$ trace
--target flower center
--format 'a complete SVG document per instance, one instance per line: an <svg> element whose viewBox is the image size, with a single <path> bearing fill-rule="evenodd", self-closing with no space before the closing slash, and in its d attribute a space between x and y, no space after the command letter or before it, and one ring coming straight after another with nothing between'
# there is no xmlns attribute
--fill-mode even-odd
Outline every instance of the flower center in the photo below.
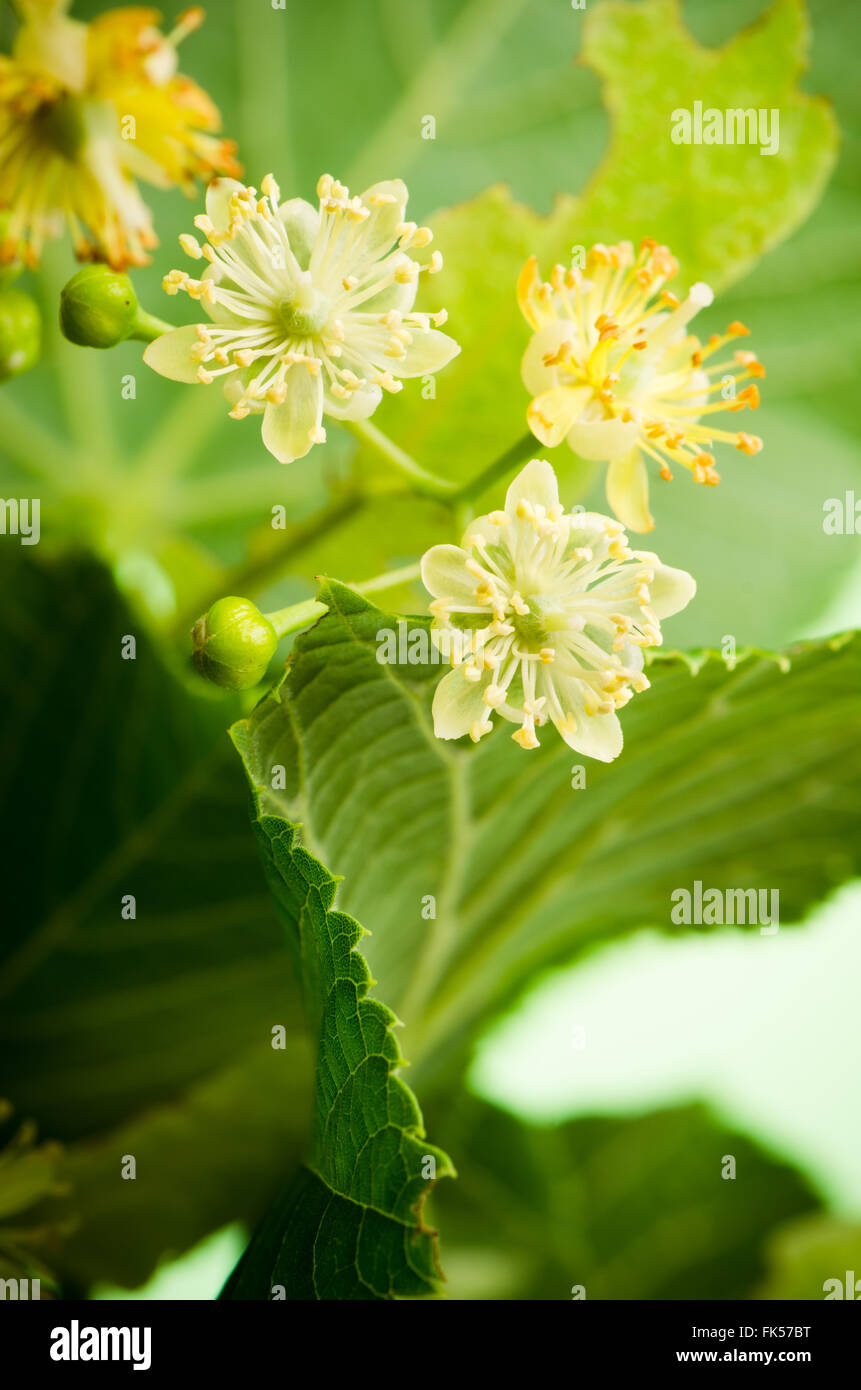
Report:
<svg viewBox="0 0 861 1390"><path fill-rule="evenodd" d="M564 610L555 598L539 594L525 594L523 599L529 610L528 614L514 616L511 620L515 629L519 645L528 650L538 650L549 643L553 633L565 629L568 624Z"/></svg>
<svg viewBox="0 0 861 1390"><path fill-rule="evenodd" d="M330 312L330 302L309 283L299 284L289 299L281 300L277 307L277 314L288 335L302 338L319 334L326 323Z"/></svg>
<svg viewBox="0 0 861 1390"><path fill-rule="evenodd" d="M84 146L88 135L85 105L80 99L70 95L64 95L58 100L44 104L37 113L35 120L41 139L69 162L76 160Z"/></svg>

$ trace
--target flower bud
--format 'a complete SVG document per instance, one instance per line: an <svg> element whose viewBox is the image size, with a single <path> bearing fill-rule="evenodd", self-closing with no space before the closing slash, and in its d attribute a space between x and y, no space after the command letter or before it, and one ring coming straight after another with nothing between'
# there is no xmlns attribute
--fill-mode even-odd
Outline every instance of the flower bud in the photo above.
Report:
<svg viewBox="0 0 861 1390"><path fill-rule="evenodd" d="M82 268L64 285L60 300L60 326L66 338L77 345L108 349L130 338L149 342L170 327L147 313L140 307L132 282L127 275L100 264L91 264Z"/></svg>
<svg viewBox="0 0 861 1390"><path fill-rule="evenodd" d="M196 623L192 632L194 646L193 661L199 673L220 686L235 690L250 688L262 681L278 643L278 637L272 624L251 601L240 597L229 596L220 599Z"/></svg>
<svg viewBox="0 0 861 1390"><path fill-rule="evenodd" d="M128 276L111 270L106 266L94 264L85 266L72 277L62 289L60 303L60 325L65 336L76 345L107 349L130 337L136 325L138 304L134 289Z"/></svg>
<svg viewBox="0 0 861 1390"><path fill-rule="evenodd" d="M41 343L41 316L36 302L27 294L15 288L0 288L0 381L4 381L32 368L39 359Z"/></svg>

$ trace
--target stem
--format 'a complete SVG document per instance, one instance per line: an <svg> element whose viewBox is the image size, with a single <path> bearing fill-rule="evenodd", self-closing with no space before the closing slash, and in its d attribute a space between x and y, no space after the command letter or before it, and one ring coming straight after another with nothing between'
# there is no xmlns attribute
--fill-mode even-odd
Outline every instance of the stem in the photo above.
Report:
<svg viewBox="0 0 861 1390"><path fill-rule="evenodd" d="M136 317L134 331L129 335L132 339L149 343L153 341L163 334L172 330L175 326L149 313L139 306Z"/></svg>
<svg viewBox="0 0 861 1390"><path fill-rule="evenodd" d="M326 605L314 599L308 599L264 615L272 624L279 638L306 626L329 611ZM420 574L420 566L416 564L389 571L365 581L350 584L346 586L361 594L375 592L417 579Z"/></svg>
<svg viewBox="0 0 861 1390"><path fill-rule="evenodd" d="M279 638L306 626L329 611L326 605L316 600L308 599L264 615L272 624ZM420 573L420 566L416 564L390 571L365 581L350 584L346 586L361 594L375 592L417 579Z"/></svg>
<svg viewBox="0 0 861 1390"><path fill-rule="evenodd" d="M264 615L273 626L279 639L291 633L307 626L318 618L323 616L328 610L327 606L315 600L309 599Z"/></svg>
<svg viewBox="0 0 861 1390"><path fill-rule="evenodd" d="M459 503L471 500L478 496L493 482L511 470L533 452L537 441L531 433L527 433L477 475L461 487L453 500Z"/></svg>
<svg viewBox="0 0 861 1390"><path fill-rule="evenodd" d="M344 422L359 439L373 447L379 455L410 479L416 491L435 500L452 499L458 492L457 484L437 477L423 468L408 454L398 446L386 435L368 421L348 421Z"/></svg>
<svg viewBox="0 0 861 1390"><path fill-rule="evenodd" d="M285 537L284 546L236 569L227 576L228 587L233 592L244 594L259 592L282 576L287 567L301 554L312 547L317 540L328 536L337 528L358 514L365 505L365 500L360 494L349 494L329 505L312 520L296 526Z"/></svg>
<svg viewBox="0 0 861 1390"><path fill-rule="evenodd" d="M390 571L368 580L349 584L348 586L356 592L363 595L395 587L400 584L411 582L420 578L421 569L420 564L413 564Z"/></svg>

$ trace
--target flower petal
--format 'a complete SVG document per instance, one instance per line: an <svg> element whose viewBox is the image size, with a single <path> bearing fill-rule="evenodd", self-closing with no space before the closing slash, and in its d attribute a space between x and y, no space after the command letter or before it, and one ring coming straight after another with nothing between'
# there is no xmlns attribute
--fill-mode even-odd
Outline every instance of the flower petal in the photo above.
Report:
<svg viewBox="0 0 861 1390"><path fill-rule="evenodd" d="M409 313L413 308L418 292L418 277L406 282L394 281L369 299L362 301L361 308L362 313L382 315L394 309L403 314Z"/></svg>
<svg viewBox="0 0 861 1390"><path fill-rule="evenodd" d="M662 565L655 566L654 578L649 585L650 605L659 620L668 617L684 609L696 593L696 580L686 571Z"/></svg>
<svg viewBox="0 0 861 1390"><path fill-rule="evenodd" d="M456 739L468 734L475 722L483 722L490 712L483 699L483 692L490 680L490 676L478 682L467 681L462 668L456 668L444 676L437 686L433 699L432 710L435 736L442 739Z"/></svg>
<svg viewBox="0 0 861 1390"><path fill-rule="evenodd" d="M537 438L549 448L556 447L569 433L593 394L591 387L556 386L533 399L527 410L527 420L530 428Z"/></svg>
<svg viewBox="0 0 861 1390"><path fill-rule="evenodd" d="M541 506L548 512L559 503L558 484L554 469L548 461L541 459L534 459L527 463L510 485L506 493L505 512L512 516L516 514L518 503L522 500Z"/></svg>
<svg viewBox="0 0 861 1390"><path fill-rule="evenodd" d="M302 364L296 364L286 373L287 396L282 404L268 404L264 413L262 435L265 446L282 464L306 456L314 442L311 434L320 426L322 415L323 389L321 372L311 373Z"/></svg>
<svg viewBox="0 0 861 1390"><path fill-rule="evenodd" d="M615 712L591 715L585 713L579 695L573 692L566 702L568 681L564 677L553 680L561 705L567 712L573 705L576 712L573 719L563 720L553 717L553 723L564 740L572 749L597 760L607 762L614 760L622 750L623 736L620 722Z"/></svg>
<svg viewBox="0 0 861 1390"><path fill-rule="evenodd" d="M361 420L369 418L374 412L382 399L382 388L375 384L369 384L350 393L349 399L339 399L326 390L324 394L324 408L325 414L335 419L346 420Z"/></svg>
<svg viewBox="0 0 861 1390"><path fill-rule="evenodd" d="M476 581L465 568L469 557L465 550L451 544L441 544L432 547L423 556L421 562L421 577L426 589L436 598L454 598L473 604Z"/></svg>
<svg viewBox="0 0 861 1390"><path fill-rule="evenodd" d="M230 217L230 200L235 192L246 192L246 186L233 178L216 178L208 186L206 190L206 212L217 230L226 231L229 225Z"/></svg>
<svg viewBox="0 0 861 1390"><path fill-rule="evenodd" d="M263 414L268 407L266 400L248 399L245 394L248 385L254 374L254 367L231 373L224 378L223 394L232 408L237 406L241 399L249 413L259 415Z"/></svg>
<svg viewBox="0 0 861 1390"><path fill-rule="evenodd" d="M291 251L303 269L307 269L310 261L311 252L320 227L320 211L302 198L297 197L280 204L278 210L278 216L286 231Z"/></svg>
<svg viewBox="0 0 861 1390"><path fill-rule="evenodd" d="M544 325L533 334L523 356L521 367L521 374L524 386L532 397L540 395L558 384L558 367L546 365L544 361L545 356L556 353L562 343L574 339L576 332L575 326L570 320L563 319L552 321Z"/></svg>
<svg viewBox="0 0 861 1390"><path fill-rule="evenodd" d="M654 521L648 509L648 477L645 462L639 450L635 449L628 454L612 460L608 468L606 483L607 498L611 508L626 528L638 532L645 532L654 529Z"/></svg>
<svg viewBox="0 0 861 1390"><path fill-rule="evenodd" d="M434 328L424 332L410 328L413 338L403 358L384 358L386 368L395 378L410 378L435 373L448 364L461 351L460 346L454 339Z"/></svg>
<svg viewBox="0 0 861 1390"><path fill-rule="evenodd" d="M566 739L570 746L586 756L605 762L613 761L621 753L623 745L623 735L621 725L617 714L613 712L608 714L583 715L575 732Z"/></svg>
<svg viewBox="0 0 861 1390"><path fill-rule="evenodd" d="M620 418L595 421L577 421L568 433L568 442L571 448L584 459L594 461L607 461L630 452L636 444L640 427L634 422L623 422Z"/></svg>
<svg viewBox="0 0 861 1390"><path fill-rule="evenodd" d="M199 381L198 374L200 363L191 357L192 348L199 345L197 333L198 325L188 325L167 332L148 344L143 355L144 359L148 366L162 376L172 380L187 383L195 383Z"/></svg>
<svg viewBox="0 0 861 1390"><path fill-rule="evenodd" d="M595 540L606 535L606 525L608 518L603 514L595 512L576 512L571 514L571 527L569 535L569 541L572 547L583 547L592 545Z"/></svg>
<svg viewBox="0 0 861 1390"><path fill-rule="evenodd" d="M401 179L377 182L361 193L361 201L369 210L369 215L360 226L353 244L361 257L376 260L396 241L396 228L403 222L409 190Z"/></svg>

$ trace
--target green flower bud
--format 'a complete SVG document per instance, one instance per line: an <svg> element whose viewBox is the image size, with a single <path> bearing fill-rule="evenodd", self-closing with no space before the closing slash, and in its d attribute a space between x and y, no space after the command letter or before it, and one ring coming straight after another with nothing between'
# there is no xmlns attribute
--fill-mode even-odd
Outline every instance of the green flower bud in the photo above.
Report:
<svg viewBox="0 0 861 1390"><path fill-rule="evenodd" d="M60 326L67 339L80 346L108 349L130 338L149 342L171 327L145 312L140 306L130 277L100 264L92 264L82 268L63 287L60 302Z"/></svg>
<svg viewBox="0 0 861 1390"><path fill-rule="evenodd" d="M196 623L192 632L194 647L193 660L198 672L216 684L234 690L246 689L258 684L264 677L279 640L275 628L251 601L240 597L229 596L220 599Z"/></svg>
<svg viewBox="0 0 861 1390"><path fill-rule="evenodd" d="M29 295L15 288L0 288L0 381L5 381L33 367L39 358L41 343L41 317L37 304Z"/></svg>

